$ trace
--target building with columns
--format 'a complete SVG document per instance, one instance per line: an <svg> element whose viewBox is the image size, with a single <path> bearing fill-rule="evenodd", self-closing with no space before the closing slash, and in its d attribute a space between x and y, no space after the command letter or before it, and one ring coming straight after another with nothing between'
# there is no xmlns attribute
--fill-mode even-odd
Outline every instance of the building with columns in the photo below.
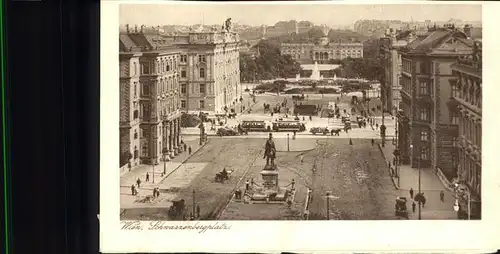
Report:
<svg viewBox="0 0 500 254"><path fill-rule="evenodd" d="M481 41L476 41L473 46L474 51L472 55L463 57L451 65L452 73L455 78L448 81L451 88L451 100L448 105L458 124L458 138L454 144L458 154L456 167L457 173L457 179L461 184L465 184L471 192L471 198L472 202L471 211L471 217L480 218L481 202L481 178L482 168L481 163L482 131L482 62ZM461 207L467 207L467 200L461 200Z"/></svg>
<svg viewBox="0 0 500 254"><path fill-rule="evenodd" d="M188 34L168 35L162 36L178 49L180 56L179 68L180 76L180 92L181 108L183 112L196 113L200 112L211 113L216 113L223 112L225 108L229 108L235 104L240 97L242 92L240 88L239 51L239 38L238 34L232 31L230 23L226 23L224 28L221 30L215 27L208 31L202 29L204 28L194 28Z"/></svg>
<svg viewBox="0 0 500 254"><path fill-rule="evenodd" d="M321 37L314 43L280 43L280 51L282 55L289 55L296 61L302 64L309 64L317 62L320 64L327 64L331 60L341 60L347 58L363 58L363 44L352 40L344 41L345 40L331 41L329 40L328 35L330 29L323 25L322 27L323 37Z"/></svg>
<svg viewBox="0 0 500 254"><path fill-rule="evenodd" d="M145 33L142 26L138 31L137 26L133 32L127 25L127 31L120 33L119 40L120 47L119 62L120 80L119 84L120 94L120 167L128 162L132 165L157 163L162 157L167 160L175 156L180 150L180 129L181 103L180 97L181 93L179 84L180 76L180 54L178 49L170 45L156 33ZM131 159L127 159L131 154Z"/></svg>
<svg viewBox="0 0 500 254"><path fill-rule="evenodd" d="M448 108L448 101L450 101L451 88L448 81L454 78L451 67L458 57L470 55L472 50L473 41L462 32L458 31L452 24L445 27L439 28L434 27L424 31L412 33L406 46L400 49L402 63L401 76L401 106L397 116L398 146L400 153L401 163L406 164L410 163L412 167L439 169L446 175L453 175L457 154L453 144L458 133L457 119Z"/></svg>

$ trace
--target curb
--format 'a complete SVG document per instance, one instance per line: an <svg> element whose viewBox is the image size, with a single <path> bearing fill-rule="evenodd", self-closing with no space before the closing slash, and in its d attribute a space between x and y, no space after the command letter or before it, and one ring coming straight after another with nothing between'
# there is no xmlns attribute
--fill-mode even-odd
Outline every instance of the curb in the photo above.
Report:
<svg viewBox="0 0 500 254"><path fill-rule="evenodd" d="M159 183L160 183L166 179L173 173L183 165L190 157L194 155L209 142L207 141L206 141L195 151L190 155L189 155L183 160L182 161L179 166L178 166L166 175Z"/></svg>
<svg viewBox="0 0 500 254"><path fill-rule="evenodd" d="M392 181L395 188L395 189L400 190L400 186L398 186L394 178L391 174L391 170L389 168L388 172L390 177L391 177L391 181ZM387 158L384 153L380 144L377 144L377 146L379 149L385 162L386 162L387 166L389 166L389 164L387 162Z"/></svg>
<svg viewBox="0 0 500 254"><path fill-rule="evenodd" d="M444 188L450 192L454 193L455 191L450 182L442 172L440 168L436 168L435 173L442 184Z"/></svg>

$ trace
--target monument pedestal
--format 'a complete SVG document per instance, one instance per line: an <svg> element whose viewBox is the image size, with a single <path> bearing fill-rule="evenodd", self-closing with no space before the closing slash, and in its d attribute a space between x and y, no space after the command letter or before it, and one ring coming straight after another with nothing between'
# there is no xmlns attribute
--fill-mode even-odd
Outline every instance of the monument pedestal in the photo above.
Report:
<svg viewBox="0 0 500 254"><path fill-rule="evenodd" d="M290 193L286 188L279 186L279 175L278 168L274 165L266 165L262 171L260 172L263 180L262 187L254 189L252 194L251 199L254 203L259 201L269 203L269 202L276 203L285 203Z"/></svg>

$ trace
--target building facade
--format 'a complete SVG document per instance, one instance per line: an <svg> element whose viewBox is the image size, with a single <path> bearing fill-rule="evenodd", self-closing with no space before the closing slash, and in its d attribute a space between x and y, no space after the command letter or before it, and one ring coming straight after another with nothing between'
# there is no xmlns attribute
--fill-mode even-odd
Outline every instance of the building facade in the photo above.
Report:
<svg viewBox="0 0 500 254"><path fill-rule="evenodd" d="M446 174L453 174L453 167L457 159L457 152L453 144L458 131L458 127L447 105L450 98L451 89L448 81L453 78L451 66L459 56L471 55L473 42L464 33L457 30L451 25L441 28L430 28L425 32L410 34L409 43L404 47L400 49L402 63L401 78L401 107L398 113L398 148L401 154L400 160L404 164L410 163L412 167L430 168L434 169L439 168Z"/></svg>
<svg viewBox="0 0 500 254"><path fill-rule="evenodd" d="M180 77L180 55L179 50L166 44L165 40L154 34L146 34L141 31L130 31L127 27L127 32L120 34L120 54L119 58L120 68L120 158L126 161L132 165L157 163L162 158L169 159L176 155L180 147L180 126L181 106L179 81ZM128 156L132 157L127 160Z"/></svg>
<svg viewBox="0 0 500 254"><path fill-rule="evenodd" d="M384 68L384 79L381 83L381 99L385 111L390 112L393 116L397 114L401 100L401 74L402 62L399 50L400 49L408 44L408 37L412 31L407 31L398 33L392 29L388 29L388 30L384 37L380 39L380 55L382 63L382 67Z"/></svg>
<svg viewBox="0 0 500 254"><path fill-rule="evenodd" d="M193 30L187 34L162 36L178 48L180 56L179 67L180 76L181 106L182 111L192 113L202 112L209 113L223 112L225 108L228 108L235 104L241 95L240 86L239 53L239 38L237 34L226 28L220 32L215 28L210 31L198 30Z"/></svg>
<svg viewBox="0 0 500 254"><path fill-rule="evenodd" d="M451 65L452 72L455 79L451 79L449 83L452 89L451 94L452 101L450 101L449 106L459 128L458 139L455 146L458 151L457 179L463 184L467 185L472 197L471 216L476 218L480 216L481 190L481 178L482 168L481 163L482 131L482 63L481 42L476 41L474 45L474 51L472 55L460 59L455 63ZM466 200L463 200L461 207L467 207Z"/></svg>
<svg viewBox="0 0 500 254"><path fill-rule="evenodd" d="M363 44L359 42L343 42L345 41L330 42L326 37L321 39L316 43L284 43L280 44L280 48L281 54L290 56L299 63L308 64L316 62L325 64L332 60L340 60L348 58L363 58Z"/></svg>

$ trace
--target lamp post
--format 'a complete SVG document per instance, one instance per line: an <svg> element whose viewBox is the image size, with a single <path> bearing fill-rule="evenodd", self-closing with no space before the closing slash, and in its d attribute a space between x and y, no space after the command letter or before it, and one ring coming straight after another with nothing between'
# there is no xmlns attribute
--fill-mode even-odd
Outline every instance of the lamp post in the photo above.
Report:
<svg viewBox="0 0 500 254"><path fill-rule="evenodd" d="M465 193L467 197L468 211L467 209L468 216L468 220L470 220L471 215L471 195L470 190L467 185L463 184L460 185L461 186L465 188ZM459 190L459 185L458 183L455 183L455 191L458 197L460 195ZM458 199L456 199L456 200L454 208L458 213L459 209L458 203ZM458 208L455 208L456 207L458 207Z"/></svg>
<svg viewBox="0 0 500 254"><path fill-rule="evenodd" d="M290 151L289 142L289 133L287 133L287 151L289 152Z"/></svg>
<svg viewBox="0 0 500 254"><path fill-rule="evenodd" d="M163 173L165 176L166 172L166 155L167 154L163 153L163 157L164 167Z"/></svg>
<svg viewBox="0 0 500 254"><path fill-rule="evenodd" d="M420 195L421 191L421 166L420 164L421 160L420 156L416 157L418 158L418 194L416 195ZM418 201L418 219L421 220L421 201ZM412 150L413 152L413 145L410 145L410 147ZM417 152L419 152L419 150L417 147Z"/></svg>
<svg viewBox="0 0 500 254"><path fill-rule="evenodd" d="M329 211L329 201L331 193L329 192L326 193L326 194L327 214L327 220L330 220Z"/></svg>
<svg viewBox="0 0 500 254"><path fill-rule="evenodd" d="M193 205L192 212L194 218L195 215L196 204L195 199L195 192L194 188L192 192L193 198Z"/></svg>

